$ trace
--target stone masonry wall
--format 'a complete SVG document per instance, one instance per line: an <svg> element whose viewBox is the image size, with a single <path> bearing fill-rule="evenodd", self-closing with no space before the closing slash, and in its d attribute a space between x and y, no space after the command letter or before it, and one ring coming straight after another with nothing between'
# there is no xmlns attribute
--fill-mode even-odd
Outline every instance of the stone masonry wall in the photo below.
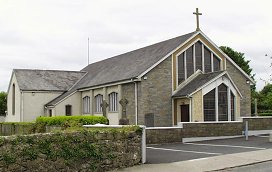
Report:
<svg viewBox="0 0 272 172"><path fill-rule="evenodd" d="M182 130L181 128L177 128L159 129L148 129L147 127L146 132L146 143L149 144L156 144L169 143L182 142Z"/></svg>
<svg viewBox="0 0 272 172"><path fill-rule="evenodd" d="M206 123L202 122L204 123L183 123L183 127L182 132L183 138L198 137L205 137L224 136L231 136L242 135L243 125L243 123L241 122L229 122L223 123L225 122L215 123Z"/></svg>
<svg viewBox="0 0 272 172"><path fill-rule="evenodd" d="M233 81L240 91L243 97L242 98L240 102L240 115L243 116L251 116L251 95L250 84L247 84L247 78L234 66L233 66L228 60L226 65L227 67L227 69L226 69Z"/></svg>
<svg viewBox="0 0 272 172"><path fill-rule="evenodd" d="M27 135L19 136L9 136L1 138L0 153L0 171L24 171L29 172L48 171L52 172L67 171L109 171L119 168L123 168L135 165L141 163L141 150L142 130L137 129L137 127L131 128L127 127L127 129L124 128L120 129L112 128L108 129L92 130L44 134Z"/></svg>
<svg viewBox="0 0 272 172"><path fill-rule="evenodd" d="M126 111L127 117L129 120L129 124L135 124L135 86L134 84L136 83L130 83L122 85L122 98L126 98L128 100L127 109L127 113Z"/></svg>
<svg viewBox="0 0 272 172"><path fill-rule="evenodd" d="M142 79L138 86L138 99L139 103L138 114L139 119L138 120L139 124L145 124L145 114L154 114L154 126L172 126L172 101L171 97L172 89L172 60L171 56L165 60L149 72L146 74L147 80Z"/></svg>
<svg viewBox="0 0 272 172"><path fill-rule="evenodd" d="M272 117L250 117L248 118L244 117L243 119L242 117L244 124L245 127L245 121L248 121L248 124L249 130L272 130Z"/></svg>

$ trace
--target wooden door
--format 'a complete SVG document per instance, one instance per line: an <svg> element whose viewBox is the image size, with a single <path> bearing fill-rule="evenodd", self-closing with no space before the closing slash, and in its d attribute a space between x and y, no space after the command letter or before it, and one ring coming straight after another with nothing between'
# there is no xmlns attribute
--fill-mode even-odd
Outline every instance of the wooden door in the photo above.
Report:
<svg viewBox="0 0 272 172"><path fill-rule="evenodd" d="M181 118L181 122L189 122L189 105L182 105L180 106Z"/></svg>

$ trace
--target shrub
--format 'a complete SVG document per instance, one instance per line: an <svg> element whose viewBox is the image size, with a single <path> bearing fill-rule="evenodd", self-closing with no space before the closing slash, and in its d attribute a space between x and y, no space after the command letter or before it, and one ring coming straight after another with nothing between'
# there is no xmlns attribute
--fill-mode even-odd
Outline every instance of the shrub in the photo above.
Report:
<svg viewBox="0 0 272 172"><path fill-rule="evenodd" d="M272 116L272 113L260 113L257 115L262 116Z"/></svg>
<svg viewBox="0 0 272 172"><path fill-rule="evenodd" d="M88 124L92 125L100 123L101 124L108 124L108 119L102 116L58 116L56 117L39 117L36 119L36 123L37 125L46 126L60 126L65 128L72 127L80 126L84 125L88 125Z"/></svg>

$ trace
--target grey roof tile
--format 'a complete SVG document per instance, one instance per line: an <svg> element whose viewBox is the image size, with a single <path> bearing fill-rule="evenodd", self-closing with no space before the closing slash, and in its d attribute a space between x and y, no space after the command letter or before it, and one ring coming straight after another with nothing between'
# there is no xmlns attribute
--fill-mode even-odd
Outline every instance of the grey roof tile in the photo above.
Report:
<svg viewBox="0 0 272 172"><path fill-rule="evenodd" d="M215 78L221 74L225 72L226 71L216 71L218 72L213 72L204 74L200 74L193 79L177 92L171 97L183 97L189 95L208 82Z"/></svg>
<svg viewBox="0 0 272 172"><path fill-rule="evenodd" d="M89 72L73 87L73 88L58 97L47 104L46 106L54 105L70 94L79 89L85 88L102 85L115 82L126 80L134 78L138 76L160 60L162 59L168 54L174 50L180 45L186 41L197 32L193 32L184 35L161 42L145 47L129 52L106 59L89 65L82 69L81 71Z"/></svg>
<svg viewBox="0 0 272 172"><path fill-rule="evenodd" d="M14 69L14 73L15 75L20 89L26 91L66 91L74 85L86 72L70 71L47 70L40 70L20 69Z"/></svg>

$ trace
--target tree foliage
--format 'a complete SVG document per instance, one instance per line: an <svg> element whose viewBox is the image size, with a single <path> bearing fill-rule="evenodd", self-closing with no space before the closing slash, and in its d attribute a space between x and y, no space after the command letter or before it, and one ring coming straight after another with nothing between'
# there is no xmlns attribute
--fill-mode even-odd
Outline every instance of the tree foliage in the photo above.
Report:
<svg viewBox="0 0 272 172"><path fill-rule="evenodd" d="M1 116L5 115L5 111L7 110L7 93L3 92L0 92L0 114Z"/></svg>
<svg viewBox="0 0 272 172"><path fill-rule="evenodd" d="M258 104L258 109L263 110L272 110L272 84L267 84L269 85L264 86L264 88L257 94Z"/></svg>
<svg viewBox="0 0 272 172"><path fill-rule="evenodd" d="M220 49L232 59L237 65L253 79L254 79L254 74L252 74L253 69L249 66L249 62L251 61L245 59L244 53L243 53L236 51L229 47L225 46L221 46Z"/></svg>

